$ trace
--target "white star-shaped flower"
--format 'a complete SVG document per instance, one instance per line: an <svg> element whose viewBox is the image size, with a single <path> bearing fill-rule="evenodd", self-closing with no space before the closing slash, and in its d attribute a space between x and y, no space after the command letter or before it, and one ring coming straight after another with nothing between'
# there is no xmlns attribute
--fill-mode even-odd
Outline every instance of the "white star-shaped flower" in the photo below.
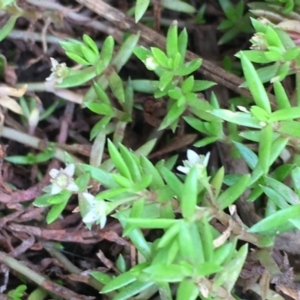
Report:
<svg viewBox="0 0 300 300"><path fill-rule="evenodd" d="M61 83L66 76L68 75L69 71L68 66L67 68L66 63L60 63L55 59L51 57L50 59L51 61L52 66L51 71L52 72L49 77L46 78L46 81L53 81L56 83Z"/></svg>
<svg viewBox="0 0 300 300"><path fill-rule="evenodd" d="M50 170L49 174L51 178L50 181L52 184L51 191L51 195L54 195L59 193L64 190L68 190L68 191L76 193L79 189L75 182L74 181L73 177L75 170L75 165L73 164L68 164L65 169L59 169L61 170L54 169Z"/></svg>
<svg viewBox="0 0 300 300"><path fill-rule="evenodd" d="M88 203L89 207L89 211L87 212L83 218L83 222L86 223L92 223L96 222L97 225L98 223L101 229L105 226L107 218L106 214L107 206L106 202L103 200L98 200L92 195L90 193L84 192L82 194L84 198Z"/></svg>
<svg viewBox="0 0 300 300"><path fill-rule="evenodd" d="M190 170L193 166L198 165L199 169L202 169L207 167L210 155L209 151L205 156L203 155L198 155L195 151L188 149L187 152L187 156L188 160L184 160L183 162L183 166L178 166L177 169L183 173L188 174Z"/></svg>

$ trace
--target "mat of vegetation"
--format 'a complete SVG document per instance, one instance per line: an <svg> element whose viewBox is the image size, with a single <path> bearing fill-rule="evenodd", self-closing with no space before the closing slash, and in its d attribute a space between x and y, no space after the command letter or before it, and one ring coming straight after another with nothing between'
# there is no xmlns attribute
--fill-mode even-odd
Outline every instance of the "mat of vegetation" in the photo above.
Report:
<svg viewBox="0 0 300 300"><path fill-rule="evenodd" d="M0 0L0 300L84 299L141 300L300 299L300 33L300 0L205 0Z"/></svg>

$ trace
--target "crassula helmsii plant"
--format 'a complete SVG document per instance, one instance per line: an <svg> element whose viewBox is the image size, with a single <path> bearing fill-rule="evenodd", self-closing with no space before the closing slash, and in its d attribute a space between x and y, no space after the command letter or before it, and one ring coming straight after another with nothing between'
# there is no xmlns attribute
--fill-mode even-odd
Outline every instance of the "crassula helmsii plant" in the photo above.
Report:
<svg viewBox="0 0 300 300"><path fill-rule="evenodd" d="M129 35L116 53L113 37L106 37L100 51L92 37L84 35L82 41L73 40L60 43L68 57L82 67L74 69L52 58L52 74L46 79L57 88L77 87L93 79L93 84L84 97L83 106L102 117L89 133L94 142L89 164L79 163L66 154L66 169L50 170L51 183L43 195L34 201L35 206L50 207L46 221L50 223L58 219L73 194L78 196L78 207L84 223L91 229L94 223L104 229L109 216L118 220L123 228L123 236L128 238L138 251L138 264L130 268L124 264L124 258L120 255L116 265L121 274L114 276L93 270L90 274L105 286L100 292L118 299L129 299L137 294L140 299L148 299L158 291L162 299L238 299L234 287L249 252L249 243L259 248L272 247L277 233L299 228L300 200L300 172L298 151L300 134L299 127L300 110L299 54L298 23L280 19L281 13L276 10L280 2L284 2L285 16L289 16L292 7L300 7L296 1L265 1L272 3L273 15L277 12L277 18L261 19L250 19L255 32L250 41L252 45L250 49L237 53L245 78L244 86L252 92L252 102L241 98L235 98L227 109L221 108L219 101L213 93L209 99L204 99L200 93L214 86L213 82L195 79L194 72L201 67L201 58L189 62L185 60L189 36L184 28L181 32L174 21L167 33L165 51L155 47L147 48L138 46L139 35ZM155 145L155 140L151 140L134 152L122 145L125 127L131 122L135 91L152 94L156 98L166 98L167 112L158 130L170 129L175 131L182 119L203 136L194 146L203 147L216 142L225 143L234 149L235 155L243 159L249 168L249 174L225 174L224 166L212 172L208 167L210 154L199 155L193 150L187 150L187 160L180 163L176 156L153 164L147 157ZM236 217L235 203L245 191L249 192L248 201L254 201L263 197L266 201L266 208L260 221L249 228ZM139 79L123 81L118 73L131 55L135 55L158 80ZM234 7L229 1L224 1L222 6L227 18L221 27L229 32L221 42L225 42L237 34L233 16L236 11L239 21L244 19L242 1ZM287 76L296 76L295 94L293 100L286 91L282 82ZM150 243L144 236L142 229L161 230L161 236ZM134 14L139 20L151 1L136 1L142 8ZM101 184L102 190L94 196L91 192L91 180ZM251 10L254 15L260 15L261 3L251 3ZM264 83L275 93L274 103L269 98ZM104 149L108 151L109 159L103 160ZM290 185L283 183L288 176L292 179ZM278 166L274 164L279 158L284 162ZM112 101L108 88L118 103Z"/></svg>
<svg viewBox="0 0 300 300"><path fill-rule="evenodd" d="M175 131L181 117L195 129L203 134L204 138L195 143L199 147L218 141L223 142L230 140L237 152L249 166L250 174L237 174L233 177L226 179L223 167L212 174L208 172L209 153L202 157L189 149L186 161L175 169L176 157L172 157L167 161L160 161L155 165L146 157L152 146L148 146L133 152L119 143L120 139L106 140L110 159L102 162L99 158L97 165L77 164L68 157L68 164L65 170L51 172L52 184L44 195L35 201L35 205L51 207L47 217L48 222L54 221L61 213L71 195L78 194L79 210L86 225L91 229L94 222L104 229L108 215L119 220L124 229L123 235L129 238L139 253L138 265L129 269L123 269L121 275L113 277L97 271L90 273L105 285L101 293L117 292L117 299L127 299L136 294L148 296L157 291L167 299L172 299L172 287L177 285L176 299L182 299L187 294L190 298L233 299L234 287L248 253L248 242L260 247L272 246L276 233L296 227L300 208L296 187L285 186L281 181L289 174L296 179L300 168L295 164L280 165L280 170L270 170L274 161L288 149L289 141L298 136L281 131L285 124L299 117L300 109L281 102L287 98L279 80L284 78L280 72L270 79L276 89L280 88L280 94L276 93L276 104L270 103L259 72L254 69L252 55L268 55L268 46L257 50L255 43L252 50L238 52L246 80L245 84L251 91L254 102L250 105L238 105L230 110L220 108L217 99L213 94L209 103L200 96L200 92L214 85L211 81L195 80L192 73L201 66L201 59L186 62L187 34L185 30L179 31L176 22L168 30L165 52L157 48L132 47L134 54L144 63L146 68L156 74L158 80L127 81L124 85L119 77L107 79L107 83L123 108L123 112L113 107L102 80L96 80L89 93L95 97L85 96L84 106L104 116L92 131L96 142L102 145L98 154L101 158L104 150L103 144L108 134L107 127L116 126L112 121L117 117L117 122L130 122L130 111L133 106L133 85L140 84L139 89L153 93L154 97L166 97L168 109L159 129L170 128ZM250 190L249 199L253 201L264 193L268 198L267 210L263 219L249 229L234 219L234 203L246 190ZM96 47L86 35L83 42L71 41L62 43L68 56L87 65L82 71L85 75L87 70L106 79L110 61L101 64L101 54L94 50L91 60L83 49ZM289 34L270 24L266 25L257 20L252 21L257 32L252 41L263 31L270 44L274 43L273 36L278 30L286 39ZM150 243L143 236L142 229L161 229L163 233L161 237ZM106 187L100 193L93 195L89 192L90 178ZM109 43L104 43L101 53L112 53L113 41L108 37ZM211 224L212 219L226 226L227 230L221 233ZM278 36L276 42L282 53L289 51L285 47ZM67 74L57 85L66 86L70 82ZM294 196L291 201L282 192L282 188ZM244 245L238 249L237 244L238 239L245 240ZM281 61L261 61L265 63L285 64ZM247 147L247 140L257 145L251 148ZM298 52L294 50L294 56L288 58L290 63ZM76 176L68 170L74 171L76 165ZM229 122L228 131L223 129ZM273 33L270 38L265 32ZM229 208L229 214L224 211Z"/></svg>

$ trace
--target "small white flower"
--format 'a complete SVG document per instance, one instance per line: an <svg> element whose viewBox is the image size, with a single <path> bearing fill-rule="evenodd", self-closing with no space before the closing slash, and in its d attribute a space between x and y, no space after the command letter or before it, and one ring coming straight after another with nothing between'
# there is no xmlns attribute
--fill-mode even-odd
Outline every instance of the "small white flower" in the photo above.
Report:
<svg viewBox="0 0 300 300"><path fill-rule="evenodd" d="M92 223L96 222L100 226L101 230L105 226L107 218L106 214L107 206L106 202L103 200L98 200L92 195L89 193L85 192L81 194L83 195L83 196L90 206L88 211L83 218L83 222L86 223Z"/></svg>
<svg viewBox="0 0 300 300"><path fill-rule="evenodd" d="M55 81L55 83L61 83L66 76L68 75L69 71L68 66L67 68L66 63L61 63L61 64L55 59L51 57L50 59L51 61L52 66L51 71L52 72L49 77L46 78L46 81Z"/></svg>
<svg viewBox="0 0 300 300"><path fill-rule="evenodd" d="M155 59L154 57L150 56L148 57L147 58L145 62L145 65L147 69L152 71L157 69L159 66L159 65Z"/></svg>
<svg viewBox="0 0 300 300"><path fill-rule="evenodd" d="M184 160L183 163L184 166L178 166L177 169L183 173L188 174L190 170L193 166L198 165L199 169L203 169L207 167L210 155L209 151L205 156L203 155L198 155L195 151L188 149L187 152L187 156L188 160Z"/></svg>
<svg viewBox="0 0 300 300"><path fill-rule="evenodd" d="M61 170L54 169L50 170L49 174L51 178L50 181L52 184L51 191L51 195L57 194L64 190L67 190L71 192L78 192L79 188L78 187L74 181L73 177L75 170L75 165L73 164L68 164L65 169L59 169Z"/></svg>

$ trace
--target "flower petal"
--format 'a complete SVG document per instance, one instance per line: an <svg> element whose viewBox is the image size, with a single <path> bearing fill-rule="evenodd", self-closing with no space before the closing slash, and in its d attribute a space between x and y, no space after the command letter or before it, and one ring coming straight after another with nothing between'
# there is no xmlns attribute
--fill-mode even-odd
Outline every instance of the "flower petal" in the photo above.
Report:
<svg viewBox="0 0 300 300"><path fill-rule="evenodd" d="M75 164L69 164L65 167L64 171L69 177L73 177L75 170Z"/></svg>
<svg viewBox="0 0 300 300"><path fill-rule="evenodd" d="M92 223L96 221L99 217L97 213L95 211L91 210L84 216L85 217L81 220L85 223Z"/></svg>
<svg viewBox="0 0 300 300"><path fill-rule="evenodd" d="M56 67L59 63L57 60L51 57L50 58L52 67L55 68L56 68Z"/></svg>
<svg viewBox="0 0 300 300"><path fill-rule="evenodd" d="M99 225L101 230L102 229L105 227L107 219L107 217L108 216L105 215L101 216Z"/></svg>
<svg viewBox="0 0 300 300"><path fill-rule="evenodd" d="M49 172L50 177L54 179L57 177L60 172L59 170L55 169L51 169Z"/></svg>
<svg viewBox="0 0 300 300"><path fill-rule="evenodd" d="M208 152L205 156L203 160L203 164L206 168L207 167L210 156L210 152Z"/></svg>
<svg viewBox="0 0 300 300"><path fill-rule="evenodd" d="M55 75L56 74L52 73L44 80L49 81L53 81L55 79Z"/></svg>
<svg viewBox="0 0 300 300"><path fill-rule="evenodd" d="M189 162L192 166L199 162L200 161L200 157L199 156L195 151L188 149L187 152L187 157Z"/></svg>
<svg viewBox="0 0 300 300"><path fill-rule="evenodd" d="M78 192L79 190L79 186L78 188L77 184L73 181L69 183L67 187L67 190L71 192Z"/></svg>
<svg viewBox="0 0 300 300"><path fill-rule="evenodd" d="M53 183L51 187L51 195L54 195L60 193L62 190L62 188L58 185L55 183Z"/></svg>
<svg viewBox="0 0 300 300"><path fill-rule="evenodd" d="M178 166L177 169L179 171L186 174L189 172L190 168L182 166Z"/></svg>
<svg viewBox="0 0 300 300"><path fill-rule="evenodd" d="M97 201L96 199L97 203L97 211L99 214L100 215L105 215L106 213L106 202L103 200L101 200Z"/></svg>
<svg viewBox="0 0 300 300"><path fill-rule="evenodd" d="M87 192L83 192L82 194L86 201L88 202L90 206L94 206L96 205L96 201L93 195Z"/></svg>

